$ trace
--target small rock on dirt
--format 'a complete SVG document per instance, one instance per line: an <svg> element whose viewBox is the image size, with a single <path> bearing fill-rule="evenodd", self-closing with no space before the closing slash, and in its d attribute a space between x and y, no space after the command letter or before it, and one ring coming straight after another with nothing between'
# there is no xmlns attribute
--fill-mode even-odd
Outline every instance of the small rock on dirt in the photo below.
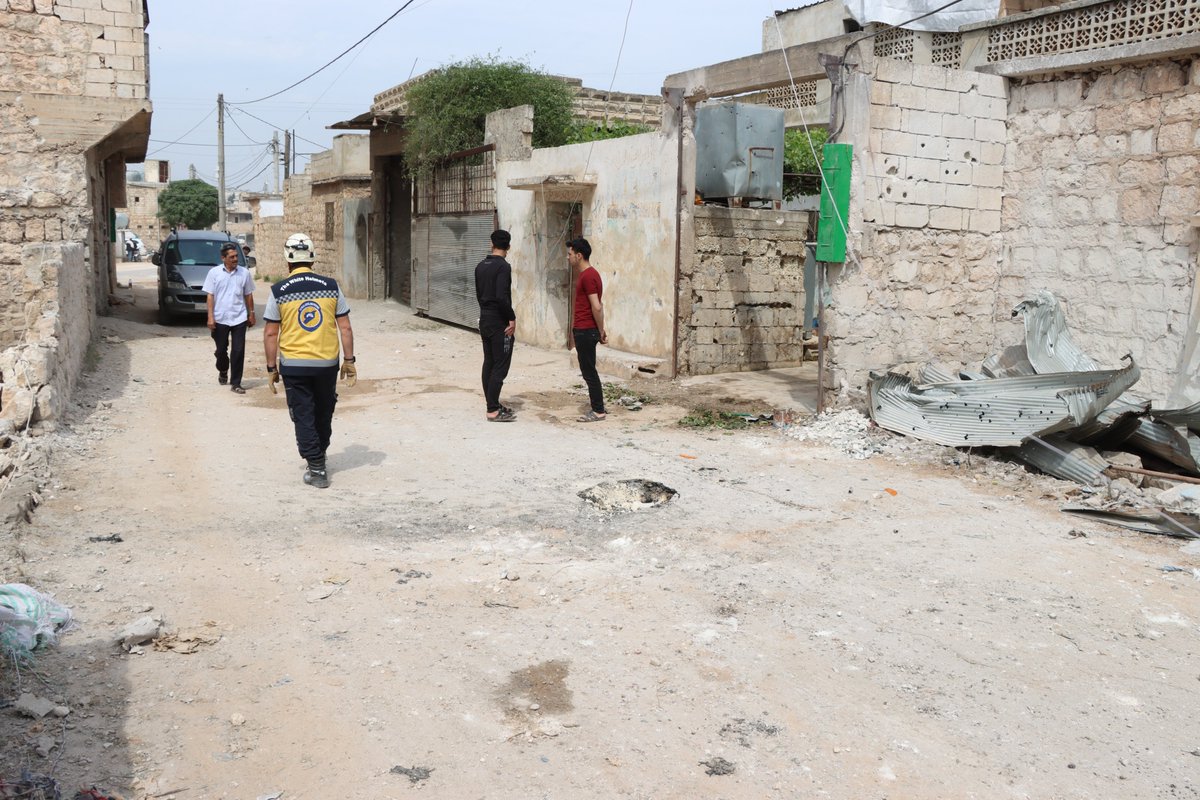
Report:
<svg viewBox="0 0 1200 800"><path fill-rule="evenodd" d="M47 699L26 692L21 694L13 705L15 711L26 716L39 719L53 712L56 707L55 703Z"/></svg>
<svg viewBox="0 0 1200 800"><path fill-rule="evenodd" d="M700 765L706 767L706 774L710 776L721 776L733 774L736 768L734 764L721 757L714 757L706 761L700 761Z"/></svg>
<svg viewBox="0 0 1200 800"><path fill-rule="evenodd" d="M390 770L391 773L404 775L408 777L411 783L415 784L428 779L433 771L433 768L414 766L410 768L397 765Z"/></svg>

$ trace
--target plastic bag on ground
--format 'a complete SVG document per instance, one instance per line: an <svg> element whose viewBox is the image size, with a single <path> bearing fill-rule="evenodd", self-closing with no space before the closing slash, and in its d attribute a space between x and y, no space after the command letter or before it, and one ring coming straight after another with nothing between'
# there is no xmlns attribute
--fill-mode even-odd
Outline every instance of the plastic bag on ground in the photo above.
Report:
<svg viewBox="0 0 1200 800"><path fill-rule="evenodd" d="M56 644L58 635L69 628L72 618L70 610L47 595L23 584L15 583L0 585L0 651L6 655L28 656L37 648Z"/></svg>

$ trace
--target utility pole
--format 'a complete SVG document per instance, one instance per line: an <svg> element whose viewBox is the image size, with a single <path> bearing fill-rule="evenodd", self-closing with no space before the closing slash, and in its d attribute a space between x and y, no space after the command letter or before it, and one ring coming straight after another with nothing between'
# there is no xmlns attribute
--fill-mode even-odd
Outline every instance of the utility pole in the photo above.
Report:
<svg viewBox="0 0 1200 800"><path fill-rule="evenodd" d="M284 168L284 177L285 181L290 175L290 166L292 143L290 131L284 131L284 156L283 160Z"/></svg>
<svg viewBox="0 0 1200 800"><path fill-rule="evenodd" d="M218 119L217 142L218 172L218 230L226 231L226 200L225 195L226 187L225 182L226 176L224 146L224 111L223 94L218 94Z"/></svg>
<svg viewBox="0 0 1200 800"><path fill-rule="evenodd" d="M274 190L275 194L280 194L280 156L278 131L274 131L272 141L273 166L274 182Z"/></svg>
<svg viewBox="0 0 1200 800"><path fill-rule="evenodd" d="M295 174L296 168L296 152L297 148L296 141L296 137L294 129L292 131L292 151L291 156L292 160L291 169L292 173Z"/></svg>

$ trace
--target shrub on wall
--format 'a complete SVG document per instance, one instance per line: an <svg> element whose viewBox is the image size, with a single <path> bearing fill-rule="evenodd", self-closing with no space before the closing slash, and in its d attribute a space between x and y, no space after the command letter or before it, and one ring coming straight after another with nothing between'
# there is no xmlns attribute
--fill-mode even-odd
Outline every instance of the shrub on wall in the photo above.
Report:
<svg viewBox="0 0 1200 800"><path fill-rule="evenodd" d="M789 200L802 195L820 194L819 162L822 147L828 139L828 132L826 128L810 128L785 131L784 148L784 197Z"/></svg>
<svg viewBox="0 0 1200 800"><path fill-rule="evenodd" d="M587 121L575 121L569 126L566 143L571 144L618 138L650 132L651 127L620 121L612 121L605 124Z"/></svg>
<svg viewBox="0 0 1200 800"><path fill-rule="evenodd" d="M485 116L493 111L531 104L534 109L533 147L548 147L566 144L570 126L573 93L566 83L520 62L501 62L494 59L474 58L466 61L454 63L432 72L407 90L407 154L409 166L418 174L425 175L449 154L483 145Z"/></svg>

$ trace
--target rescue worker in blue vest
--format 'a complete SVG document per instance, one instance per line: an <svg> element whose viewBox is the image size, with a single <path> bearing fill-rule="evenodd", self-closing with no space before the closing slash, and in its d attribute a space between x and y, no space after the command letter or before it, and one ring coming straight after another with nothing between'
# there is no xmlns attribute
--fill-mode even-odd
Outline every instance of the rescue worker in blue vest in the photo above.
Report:
<svg viewBox="0 0 1200 800"><path fill-rule="evenodd" d="M290 275L272 286L264 313L264 347L271 391L277 393L276 385L282 378L300 455L308 463L302 481L319 489L330 486L326 456L331 437L332 418L337 399L336 385L339 374L339 340L342 359L339 375L353 388L357 380L353 333L349 317L349 306L336 281L313 271L316 256L311 238L298 232L290 237L284 247Z"/></svg>

